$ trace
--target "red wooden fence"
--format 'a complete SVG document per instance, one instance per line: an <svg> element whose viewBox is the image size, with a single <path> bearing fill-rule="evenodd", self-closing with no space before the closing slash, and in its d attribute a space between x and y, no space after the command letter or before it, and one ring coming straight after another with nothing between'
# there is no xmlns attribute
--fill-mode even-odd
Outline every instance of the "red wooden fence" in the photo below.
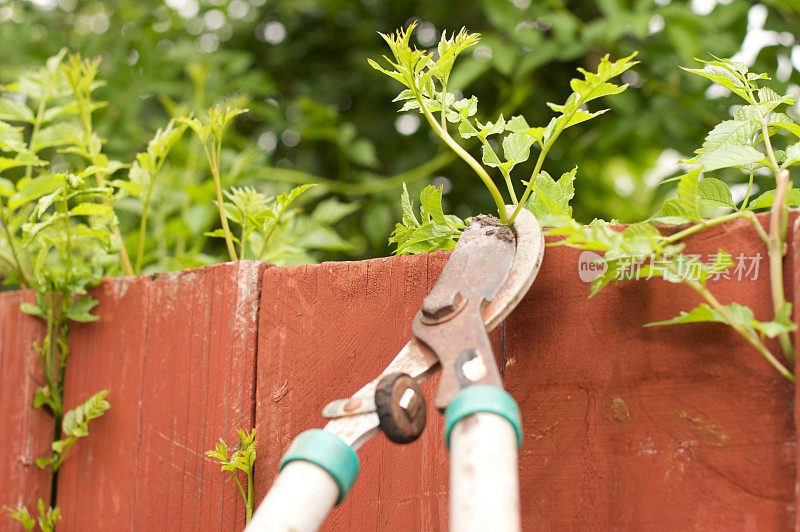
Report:
<svg viewBox="0 0 800 532"><path fill-rule="evenodd" d="M298 432L324 424L319 412L326 402L350 395L382 369L410 336L410 321L447 260L446 252L430 255L267 269L255 263L228 264L157 278L107 280L98 290L100 322L74 328L67 384L67 407L103 388L110 388L111 411L91 425L91 436L78 442L63 467L57 492L66 530L171 530L241 529L243 510L234 486L203 453L221 436L233 442L235 429L258 425L260 438L255 487L260 498L268 488L284 449ZM493 338L509 390L522 407L525 440L519 461L525 529L771 530L795 528L796 451L793 388L728 328L714 324L643 328L645 322L670 318L700 302L691 289L657 280L620 284L587 301L588 286L577 278L579 251L548 247L541 272L529 294ZM335 510L325 527L329 530L435 530L447 527L447 454L441 439L441 419L429 403L429 428L417 443L397 447L379 436L359 450L362 472L347 500ZM29 344L39 331L32 319L18 315L19 294L1 294L0 299L0 426L13 437L0 440L0 483L14 482L20 491L0 493L2 504L36 501L32 486L48 490L37 469L8 459L28 440L40 447L24 447L27 460L46 453L51 420L29 408L36 374ZM707 230L688 239L688 251L708 255L721 248L748 259L761 255L758 275L710 282L724 304L734 299L753 308L762 320L771 316L766 255L752 228L745 221ZM800 294L799 243L794 243L786 260L788 295ZM423 386L430 401L437 382L434 378ZM21 411L28 426L24 431L17 426Z"/></svg>

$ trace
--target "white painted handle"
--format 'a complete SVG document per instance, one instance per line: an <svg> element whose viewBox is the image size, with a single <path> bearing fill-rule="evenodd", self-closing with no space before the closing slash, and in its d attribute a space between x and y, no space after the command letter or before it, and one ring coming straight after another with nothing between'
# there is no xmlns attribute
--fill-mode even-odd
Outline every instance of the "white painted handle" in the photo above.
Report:
<svg viewBox="0 0 800 532"><path fill-rule="evenodd" d="M317 531L339 498L339 487L331 475L326 471L313 463L301 460L288 462L280 473L254 515L244 532L312 532Z"/></svg>
<svg viewBox="0 0 800 532"><path fill-rule="evenodd" d="M481 412L464 417L454 426L450 435L450 531L455 532L484 532L490 530L500 532L515 532L520 530L517 438L515 430L509 421L494 413Z"/></svg>

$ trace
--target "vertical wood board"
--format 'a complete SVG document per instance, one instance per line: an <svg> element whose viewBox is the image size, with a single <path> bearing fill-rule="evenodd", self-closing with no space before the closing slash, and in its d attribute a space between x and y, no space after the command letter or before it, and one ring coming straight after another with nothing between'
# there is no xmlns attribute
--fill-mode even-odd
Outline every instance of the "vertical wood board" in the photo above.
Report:
<svg viewBox="0 0 800 532"><path fill-rule="evenodd" d="M51 489L50 473L36 467L35 460L48 454L54 426L54 419L42 410L32 407L36 389L44 384L40 363L33 342L41 343L45 329L41 322L21 312L19 307L22 302L32 303L34 299L30 291L0 292L0 487L0 530L24 530L10 520L3 508L21 505L27 506L32 515L36 513L36 503L40 498L49 504Z"/></svg>
<svg viewBox="0 0 800 532"><path fill-rule="evenodd" d="M249 261L225 264L158 276L107 280L92 294L99 299L97 322L75 327L69 340L73 351L66 377L65 405L72 408L100 389L109 389L110 411L90 424L90 437L79 440L64 465L59 478L58 501L64 515L62 530L238 530L244 527L244 507L232 477L204 454L222 437L230 444L237 443L236 429L252 428L254 411L254 374L260 280L265 264Z"/></svg>

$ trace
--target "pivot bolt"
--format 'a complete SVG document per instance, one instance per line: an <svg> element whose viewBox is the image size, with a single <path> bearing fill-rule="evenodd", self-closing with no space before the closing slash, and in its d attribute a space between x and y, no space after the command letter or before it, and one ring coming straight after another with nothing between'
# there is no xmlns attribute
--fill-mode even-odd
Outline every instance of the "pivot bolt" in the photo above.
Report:
<svg viewBox="0 0 800 532"><path fill-rule="evenodd" d="M383 377L378 383L375 393L375 403L381 429L391 441L402 444L409 443L417 439L424 429L426 421L426 408L424 398L416 380L404 373L395 373Z"/></svg>

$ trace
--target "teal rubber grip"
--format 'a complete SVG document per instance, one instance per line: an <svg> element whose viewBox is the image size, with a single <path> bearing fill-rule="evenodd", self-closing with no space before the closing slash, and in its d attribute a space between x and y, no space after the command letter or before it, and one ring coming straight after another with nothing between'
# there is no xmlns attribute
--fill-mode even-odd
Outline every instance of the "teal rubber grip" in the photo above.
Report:
<svg viewBox="0 0 800 532"><path fill-rule="evenodd" d="M480 412L487 412L496 414L506 419L513 427L517 435L518 449L521 445L523 438L520 410L516 402L510 394L501 388L489 385L474 385L463 389L455 396L445 411L445 441L449 450L450 445L450 435L454 426L465 417Z"/></svg>
<svg viewBox="0 0 800 532"><path fill-rule="evenodd" d="M340 504L344 500L354 483L359 472L359 463L357 453L343 440L335 435L320 429L314 429L303 432L296 437L282 458L279 467L281 471L289 463L296 460L301 460L313 463L326 471L333 477L339 488L340 494L336 504Z"/></svg>

